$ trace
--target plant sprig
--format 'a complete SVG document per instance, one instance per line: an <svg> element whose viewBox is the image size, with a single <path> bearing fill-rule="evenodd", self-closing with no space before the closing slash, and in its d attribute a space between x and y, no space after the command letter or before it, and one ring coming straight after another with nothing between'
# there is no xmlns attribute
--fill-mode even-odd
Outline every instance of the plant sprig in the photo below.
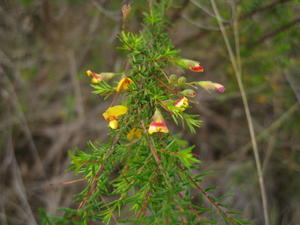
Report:
<svg viewBox="0 0 300 225"><path fill-rule="evenodd" d="M203 72L204 68L196 61L179 57L178 52L172 44L165 28L169 25L164 11L171 6L171 1L158 1L152 5L149 13L144 13L144 29L138 34L122 31L119 36L121 44L121 48L127 55L130 66L121 76L116 86L109 83L111 79L116 78L116 73L96 73L88 71L87 75L92 76L94 94L103 96L107 99L113 95L112 105L102 115L108 123L109 129L109 139L107 144L88 144L87 151L78 151L70 156L72 165L70 169L86 178L87 184L83 191L77 195L76 201L78 205L77 210L65 209L63 218L49 217L46 224L88 224L93 221L100 221L110 225L112 219L116 223L153 224L201 224L214 223L217 218L214 212L218 212L227 224L246 224L232 215L231 210L226 210L221 198L214 198L208 193L212 188L202 188L199 184L205 175L198 176L191 175L191 170L198 168L201 161L193 153L194 146L187 146L187 142L181 139L169 130L169 121L164 119L171 118L177 124L186 125L192 133L202 124L197 115L190 114L187 109L191 108L190 99L196 96L196 92L190 88L189 82L184 78L165 72L167 68L180 67L196 72ZM224 91L224 86L211 82L196 83L203 88L220 92ZM202 198L206 199L208 203L194 202L193 190L198 190ZM120 105L116 105L119 95L123 97Z"/></svg>

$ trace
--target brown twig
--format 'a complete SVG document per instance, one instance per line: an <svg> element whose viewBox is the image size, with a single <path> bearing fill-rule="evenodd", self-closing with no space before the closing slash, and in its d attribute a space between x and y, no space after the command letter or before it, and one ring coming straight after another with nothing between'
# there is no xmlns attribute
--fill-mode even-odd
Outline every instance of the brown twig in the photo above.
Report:
<svg viewBox="0 0 300 225"><path fill-rule="evenodd" d="M281 4L292 0L276 0L274 1L269 3L257 9L255 9L251 11L240 16L241 21L242 20L250 17L258 13L260 13L264 11L268 10L275 7L276 5Z"/></svg>
<svg viewBox="0 0 300 225"><path fill-rule="evenodd" d="M68 181L64 181L55 183L51 183L48 185L53 186L65 184L71 184L83 181L86 181L86 178L80 178L78 179L70 180Z"/></svg>
<svg viewBox="0 0 300 225"><path fill-rule="evenodd" d="M173 89L166 84L161 80L159 78L155 77L158 82L172 93L173 93L173 94L178 96L178 95L177 91Z"/></svg>
<svg viewBox="0 0 300 225"><path fill-rule="evenodd" d="M281 33L289 29L295 25L299 23L300 23L300 17L298 18L297 18L291 22L282 26L275 30L268 33L267 33L253 43L249 44L249 47L256 47L258 45L263 43L267 40L271 38L272 38L280 33Z"/></svg>
<svg viewBox="0 0 300 225"><path fill-rule="evenodd" d="M150 198L151 194L151 190L149 190L146 194L145 198L142 204L142 206L138 213L137 218L138 219L139 219L143 216L145 215L146 211L148 205L147 204Z"/></svg>
<svg viewBox="0 0 300 225"><path fill-rule="evenodd" d="M176 43L175 42L175 47L185 46L183 45L188 44L191 42L196 41L204 37L208 34L208 31L203 31L202 29L187 37L181 40Z"/></svg>
<svg viewBox="0 0 300 225"><path fill-rule="evenodd" d="M89 190L82 202L79 204L78 209L79 210L86 206L86 205L92 194L96 190L97 186L97 182L100 176L104 170L106 164L102 163L100 167L96 174L92 180L91 188ZM112 144L108 151L105 153L104 158L108 157L110 153L111 153L114 148L114 147L117 143L119 139L119 138L118 134L114 139Z"/></svg>
<svg viewBox="0 0 300 225"><path fill-rule="evenodd" d="M203 194L206 198L217 210L227 221L234 225L237 225L237 223L227 214L221 208L218 204L198 183L188 174L186 174L184 169L181 165L177 164L178 168L184 173L185 173L185 176L193 183L197 190Z"/></svg>
<svg viewBox="0 0 300 225"><path fill-rule="evenodd" d="M191 212L194 213L197 218L197 219L201 219L203 217L201 216L195 213L197 213L197 210L193 208L192 204L188 204L188 207ZM184 196L179 192L178 191L178 196L183 200L184 200Z"/></svg>
<svg viewBox="0 0 300 225"><path fill-rule="evenodd" d="M158 167L161 171L161 172L165 179L165 181L170 187L171 185L170 181L169 181L167 176L164 171L163 168L161 161L151 140L150 141L150 137L148 135L146 136L148 144L150 148L151 153L153 156L158 165ZM141 121L142 127L144 130L146 134L147 132L144 122L145 121ZM182 206L178 205L179 209L182 210L183 210ZM186 221L186 218L183 218L183 221ZM191 208L190 210L194 213L194 212ZM199 217L196 214L197 218ZM183 196L179 196L182 197L183 199ZM181 194L179 193L178 193L179 195Z"/></svg>
<svg viewBox="0 0 300 225"><path fill-rule="evenodd" d="M152 142L150 139L146 129L144 121L141 121L141 124L144 131L145 132L147 141L150 148L151 153L157 163L159 168L161 171L163 175L164 176L165 176L165 172L164 174L162 165L161 160L158 155Z"/></svg>
<svg viewBox="0 0 300 225"><path fill-rule="evenodd" d="M118 225L120 223L116 222L118 221L115 215L113 214L115 213L112 213L112 217L116 224ZM100 196L101 199L104 204L108 204L107 203L106 199L102 196Z"/></svg>
<svg viewBox="0 0 300 225"><path fill-rule="evenodd" d="M273 2L272 2L250 12L244 14L239 17L240 20L244 20L254 15L265 11L273 8L279 4L285 3L292 0L277 0ZM183 46L188 43L196 41L206 36L206 35L210 33L207 31L203 31L202 29L187 37L182 40L181 40L176 43L175 44L176 47Z"/></svg>
<svg viewBox="0 0 300 225"><path fill-rule="evenodd" d="M177 20L181 18L181 14L182 12L187 6L190 0L184 0L184 3L183 1L182 6L177 8L172 16L171 20L171 24L172 23L174 24Z"/></svg>

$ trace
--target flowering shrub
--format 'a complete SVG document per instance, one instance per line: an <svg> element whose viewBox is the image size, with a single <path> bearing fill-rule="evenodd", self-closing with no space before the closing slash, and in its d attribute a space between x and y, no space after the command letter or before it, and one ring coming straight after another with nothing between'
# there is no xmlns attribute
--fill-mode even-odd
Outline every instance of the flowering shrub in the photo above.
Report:
<svg viewBox="0 0 300 225"><path fill-rule="evenodd" d="M169 24L164 18L164 13L168 5L168 1L162 1L154 6L144 17L144 30L138 34L122 31L119 36L122 45L121 49L127 54L129 67L120 73L96 73L88 70L87 75L92 78L93 93L106 99L112 98L111 106L102 114L104 119L108 122L109 139L107 144L100 143L96 144L89 143L87 152L79 150L75 155L71 154L72 162L72 169L86 179L87 183L86 187L76 198L78 205L77 209L66 209L63 218L54 218L47 220L57 224L89 224L99 220L106 223L161 224L215 224L217 211L227 224L244 224L244 222L232 216L235 212L229 211L219 198L213 197L207 192L213 188L204 188L199 185L206 173L193 175L189 172L199 166L200 161L192 152L193 146L187 146L187 142L182 140L169 129L172 121L179 125L186 125L192 133L202 124L198 115L193 115L188 112L192 106L190 98L197 96L195 90L199 87L224 93L223 85L209 81L189 81L181 74L168 74L173 67L178 67L195 72L203 72L204 68L197 61L180 58L170 41L167 33L163 28ZM191 193L193 189L198 190L203 201L195 202Z"/></svg>

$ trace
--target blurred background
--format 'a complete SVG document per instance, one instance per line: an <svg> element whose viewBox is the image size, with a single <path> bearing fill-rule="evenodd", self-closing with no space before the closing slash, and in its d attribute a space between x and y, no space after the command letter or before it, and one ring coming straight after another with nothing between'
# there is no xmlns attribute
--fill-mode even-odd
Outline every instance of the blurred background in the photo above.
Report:
<svg viewBox="0 0 300 225"><path fill-rule="evenodd" d="M115 48L119 45L117 36L122 26L121 6L128 1L113 0L0 0L0 120L0 194L0 225L39 224L39 211L42 207L49 215L59 215L58 207L74 207L73 196L82 189L84 182L66 182L79 178L67 171L69 164L68 151L85 148L87 141L105 140L107 136L107 124L100 115L110 103L92 94L85 72L88 68L96 72L122 71L126 57ZM242 77L250 107L265 179L271 224L293 225L300 224L300 44L300 0L217 0L217 4L230 42L234 47L233 19L236 8L239 16L238 20L239 44L242 67ZM195 152L202 160L201 170L215 170L206 180L206 184L219 186L214 195L232 193L233 197L227 201L233 208L242 211L242 216L257 224L264 224L257 173L244 108L235 75L210 0L174 0L174 7L167 12L171 19L170 36L181 56L200 61L205 68L205 73L185 73L189 80L209 80L224 84L226 91L222 95L200 91L196 99L200 103L194 105L192 111L201 115L203 126L194 134L170 124L174 133L179 133L196 147ZM147 11L147 0L130 1L132 9L127 22L127 30L134 32L141 30L142 11Z"/></svg>

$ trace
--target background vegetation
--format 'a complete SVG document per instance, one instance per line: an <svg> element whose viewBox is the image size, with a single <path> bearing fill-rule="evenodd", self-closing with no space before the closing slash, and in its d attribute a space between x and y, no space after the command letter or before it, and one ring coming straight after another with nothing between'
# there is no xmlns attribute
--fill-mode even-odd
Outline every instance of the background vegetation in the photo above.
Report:
<svg viewBox="0 0 300 225"><path fill-rule="evenodd" d="M114 49L120 44L116 37L122 27L120 8L127 1L41 0L0 0L0 56L1 112L0 168L1 180L0 213L0 224L39 224L39 208L43 208L50 214L57 214L58 207L72 207L73 195L83 188L84 182L65 182L77 178L66 170L70 164L67 153L69 149L84 148L87 140L106 140L107 124L102 118L100 112L107 108L108 103L99 99L90 93L89 81L84 74L87 69L95 71L118 71L124 65L124 56ZM236 47L233 29L234 9L238 9L238 26L240 44L239 49L242 68L242 78L248 99L262 163L271 223L288 225L299 223L300 182L299 178L300 168L300 120L299 115L300 89L299 62L300 28L300 2L296 0L269 0L229 1L216 1L231 44ZM216 195L230 192L235 195L227 201L232 207L241 211L244 218L248 218L255 224L263 224L263 216L258 181L245 112L231 62L210 1L200 0L176 0L173 8L167 12L172 19L173 26L169 28L173 42L178 49L182 50L181 56L198 60L205 68L205 73L188 73L185 75L194 81L194 76L202 76L198 79L218 81L226 86L225 94L209 94L199 91L197 99L201 103L194 106L195 112L200 114L204 124L194 135L173 125L172 131L180 134L196 147L193 152L203 161L201 170L214 170L215 174L208 177L205 181L207 185L217 185L220 189L213 191ZM127 29L134 32L141 29L142 12L147 10L147 0L132 1L132 10L128 20Z"/></svg>

